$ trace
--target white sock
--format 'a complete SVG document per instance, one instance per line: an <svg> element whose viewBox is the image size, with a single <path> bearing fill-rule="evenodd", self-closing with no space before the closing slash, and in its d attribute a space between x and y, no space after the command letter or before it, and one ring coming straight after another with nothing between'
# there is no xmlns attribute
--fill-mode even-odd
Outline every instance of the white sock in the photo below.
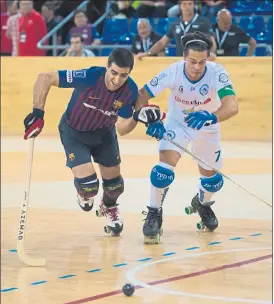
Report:
<svg viewBox="0 0 274 304"><path fill-rule="evenodd" d="M150 199L149 206L153 208L161 208L163 204L164 200L169 189L169 187L163 188L157 188L151 184L150 195ZM158 165L163 167L172 171L174 171L175 167L172 166L163 162L159 162L159 164Z"/></svg>
<svg viewBox="0 0 274 304"><path fill-rule="evenodd" d="M214 193L212 192L208 192L201 184L201 180L199 180L198 194L199 202L200 200L201 204L205 204L211 201L211 199ZM202 176L201 174L201 178L207 178L206 176Z"/></svg>

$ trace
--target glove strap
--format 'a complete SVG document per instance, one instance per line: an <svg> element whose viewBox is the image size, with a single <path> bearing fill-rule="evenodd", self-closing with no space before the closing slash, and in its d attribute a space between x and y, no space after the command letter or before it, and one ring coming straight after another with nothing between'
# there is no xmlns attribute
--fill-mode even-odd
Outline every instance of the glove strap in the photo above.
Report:
<svg viewBox="0 0 274 304"><path fill-rule="evenodd" d="M40 118L43 119L44 117L44 111L40 109L36 108L33 108L33 114L36 118Z"/></svg>

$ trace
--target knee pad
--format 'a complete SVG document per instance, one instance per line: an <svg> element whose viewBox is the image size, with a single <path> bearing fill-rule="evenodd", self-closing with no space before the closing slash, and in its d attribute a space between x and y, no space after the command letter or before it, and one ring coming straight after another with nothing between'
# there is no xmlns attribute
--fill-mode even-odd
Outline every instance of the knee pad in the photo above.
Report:
<svg viewBox="0 0 274 304"><path fill-rule="evenodd" d="M203 188L207 191L211 193L214 193L218 191L222 188L224 181L222 175L221 175L218 173L217 172L214 176L210 177L202 177L201 180L201 184Z"/></svg>
<svg viewBox="0 0 274 304"><path fill-rule="evenodd" d="M116 204L116 202L118 198L124 191L124 181L122 177L120 176L117 177L110 180L107 180L103 179L103 190L104 188L103 196L103 200L106 205L109 206Z"/></svg>
<svg viewBox="0 0 274 304"><path fill-rule="evenodd" d="M169 169L159 165L157 165L153 167L153 168L150 175L150 179L153 186L157 188L165 188L171 185L171 184L174 180L175 176L174 172Z"/></svg>
<svg viewBox="0 0 274 304"><path fill-rule="evenodd" d="M98 192L99 188L99 181L95 172L93 175L83 178L74 178L74 184L78 193L81 197L86 199L89 198L96 196Z"/></svg>

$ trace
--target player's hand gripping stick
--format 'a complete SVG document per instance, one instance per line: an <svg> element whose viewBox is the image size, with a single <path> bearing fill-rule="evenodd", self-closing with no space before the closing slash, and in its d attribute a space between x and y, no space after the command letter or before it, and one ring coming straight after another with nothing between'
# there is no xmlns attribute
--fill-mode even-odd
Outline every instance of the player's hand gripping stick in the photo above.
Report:
<svg viewBox="0 0 274 304"><path fill-rule="evenodd" d="M159 106L155 105L145 105L140 109L134 112L133 117L134 120L137 121L141 122L145 124L150 124L155 122L159 120L163 120L165 118L166 114L160 110Z"/></svg>
<svg viewBox="0 0 274 304"><path fill-rule="evenodd" d="M34 108L32 113L28 114L24 120L25 131L24 138L25 140L31 138L33 138L39 135L41 132L43 128L44 124L44 111L40 109Z"/></svg>

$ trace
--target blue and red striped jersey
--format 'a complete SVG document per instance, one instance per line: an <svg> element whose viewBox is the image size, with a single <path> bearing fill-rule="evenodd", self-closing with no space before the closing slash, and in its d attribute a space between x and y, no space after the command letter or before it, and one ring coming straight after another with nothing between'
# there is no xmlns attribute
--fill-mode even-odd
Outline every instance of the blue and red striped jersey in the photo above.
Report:
<svg viewBox="0 0 274 304"><path fill-rule="evenodd" d="M138 94L138 88L135 82L129 77L122 87L115 91L109 91L106 86L104 80L106 69L105 67L92 67L88 69L76 70L62 70L58 71L59 77L59 88L74 88L72 95L65 113L66 120L69 125L79 131L92 131L106 127L110 129L114 126L119 116L124 118L128 118L132 116L134 107L136 103Z"/></svg>

